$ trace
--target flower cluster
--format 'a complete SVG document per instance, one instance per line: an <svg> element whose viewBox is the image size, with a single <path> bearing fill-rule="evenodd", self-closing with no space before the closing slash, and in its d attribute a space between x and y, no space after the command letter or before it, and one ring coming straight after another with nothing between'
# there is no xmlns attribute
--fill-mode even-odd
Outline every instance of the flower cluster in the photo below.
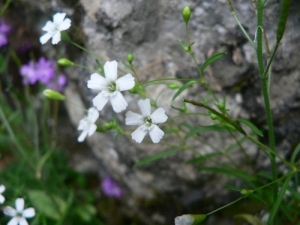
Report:
<svg viewBox="0 0 300 225"><path fill-rule="evenodd" d="M11 26L6 23L5 20L1 19L0 22L0 47L1 47L7 44L8 42L8 35L11 29Z"/></svg>
<svg viewBox="0 0 300 225"><path fill-rule="evenodd" d="M12 217L10 221L9 221L7 225L28 225L26 218L31 218L35 216L35 212L34 208L30 207L31 208L24 209L25 202L23 198L17 198L15 201L15 208L8 206L3 207L3 213L8 216ZM0 185L0 204L3 204L5 200L4 196L1 194L5 191L5 187L4 185Z"/></svg>
<svg viewBox="0 0 300 225"><path fill-rule="evenodd" d="M135 85L134 77L130 73L118 78L118 63L115 61L109 61L104 64L104 74L93 73L87 83L87 87L99 92L92 100L94 107L89 109L86 117L80 120L78 130L83 131L78 138L78 142L82 142L87 136L91 136L97 129L95 123L99 116L99 112L97 110L101 111L108 102L110 102L114 111L118 114L127 108L128 104L121 92L132 89ZM150 137L154 143L158 143L165 133L156 124L166 122L167 118L164 108L157 108L151 115L151 106L149 98L138 102L138 104L142 114L134 113L130 111L126 114L126 125L137 125L139 126L132 134L132 139L141 144L141 142L149 131ZM57 44L61 39L61 31L68 29L71 25L71 21L67 17L65 20L66 13L56 13L53 17L53 22L49 20L43 28L43 30L48 32L40 38L40 43L45 44L52 37L52 44ZM25 82L33 83L40 79L39 75L36 75L33 62L29 63L31 64L20 72L26 77ZM46 81L48 76L43 76Z"/></svg>
<svg viewBox="0 0 300 225"><path fill-rule="evenodd" d="M58 78L55 77L56 66L55 62L44 59L46 58L41 57L37 63L32 60L27 64L21 66L20 71L20 73L23 78L23 84L30 84L32 85L39 81L41 83L47 86L47 88L50 88L58 91L62 91L67 81L66 77L62 74L58 76Z"/></svg>

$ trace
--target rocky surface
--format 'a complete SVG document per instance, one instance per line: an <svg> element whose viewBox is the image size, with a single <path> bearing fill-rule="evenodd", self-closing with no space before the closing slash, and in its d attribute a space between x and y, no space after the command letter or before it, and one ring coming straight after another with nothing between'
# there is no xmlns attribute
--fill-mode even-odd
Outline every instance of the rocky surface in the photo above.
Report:
<svg viewBox="0 0 300 225"><path fill-rule="evenodd" d="M195 78L199 76L190 56L181 49L176 40L186 41L185 32L185 25L181 17L181 10L186 5L190 5L193 11L189 27L196 59L200 64L210 55L223 51L228 52L227 56L213 64L206 72L206 76L213 90L217 92L220 99L226 94L230 112L233 117L245 117L250 119L258 126L266 129L266 124L255 53L240 31L224 0L183 1L175 0L121 0L86 0L70 1L43 0L38 4L32 0L20 1L23 12L36 16L24 18L27 24L36 24L33 29L41 36L41 28L54 12L65 11L72 20L72 28L68 32L73 39L107 60L117 60L121 69L125 70L121 63L130 51L135 57L134 64L142 82L160 78ZM175 215L197 206L196 212L207 212L214 209L203 206L199 209L199 204L212 197L217 198L215 205L226 203L230 200L222 185L227 182L226 178L196 171L198 166L183 164L196 155L188 151L182 151L159 161L137 168L133 165L141 159L167 149L151 143L137 144L129 138L122 136L115 140L115 132L105 134L95 134L87 142L96 159L88 161L98 166L83 166L75 160L74 166L81 170L93 170L97 168L100 177L110 174L120 183L127 193L126 204L134 212L139 212L146 224L169 224ZM299 116L300 102L299 95L300 67L298 60L300 56L299 47L300 29L294 29L300 25L299 4L293 2L291 8L285 36L272 67L271 105L274 112L274 123L276 127L276 141L280 152L287 157L300 139L300 121ZM74 102L87 108L91 106L91 100L97 94L86 88L86 82L90 77L91 71L69 67L66 71L70 82L64 94ZM280 5L278 0L268 0L266 4L264 30L269 40L269 47L273 49ZM238 0L233 3L237 14L253 39L256 31L255 11L250 1ZM147 97L157 100L157 105L164 107L169 116L174 116L179 113L171 108L170 101L174 92L166 89L164 85L154 85L147 88ZM204 154L212 152L211 144L218 148L224 144L228 145L233 142L225 135L226 143L216 135L210 133L199 136L199 140L188 143L195 148L197 152ZM156 199L162 196L171 196L174 207L169 215L159 208L151 210L147 216L137 209L143 205L139 199ZM67 45L60 47L61 56L66 56L78 63L89 67L96 68L95 58L85 53L80 53ZM79 120L84 116L84 112L73 105L67 103L67 109L75 130ZM199 85L194 85L185 96L198 101L206 96L205 89ZM100 115L109 120L115 117L121 124L124 119L124 113L116 115L108 104ZM125 96L129 104L129 110L138 112L136 104L138 97L126 92ZM41 48L50 58L57 59L57 53L49 43ZM246 142L245 147L250 155L258 157L256 147ZM211 124L210 120L205 119L187 118L188 123ZM235 161L243 163L243 156L236 151L232 156ZM166 134L164 141L177 142L176 137ZM260 156L261 161L256 161L257 166L265 167L268 163ZM173 104L180 107L182 99L178 98ZM212 217L207 224L215 224L216 220ZM79 156L85 161L85 153ZM200 110L190 106L190 110ZM119 76L125 74L119 71Z"/></svg>

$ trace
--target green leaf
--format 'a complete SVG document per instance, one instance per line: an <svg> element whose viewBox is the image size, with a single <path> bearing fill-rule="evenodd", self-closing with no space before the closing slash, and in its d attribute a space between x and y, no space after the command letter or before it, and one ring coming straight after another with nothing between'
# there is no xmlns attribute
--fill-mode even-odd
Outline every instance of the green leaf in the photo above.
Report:
<svg viewBox="0 0 300 225"><path fill-rule="evenodd" d="M227 131L227 130L224 126L216 125L212 125L210 126L201 126L200 128L194 129L189 132L185 135L185 140L186 140L192 136L196 134L202 133L203 132L216 131L220 132L223 131Z"/></svg>
<svg viewBox="0 0 300 225"><path fill-rule="evenodd" d="M96 213L97 211L95 207L93 205L89 204L83 204L85 205L81 205L78 207L76 209L77 214L79 215L84 222L90 222L93 217Z"/></svg>
<svg viewBox="0 0 300 225"><path fill-rule="evenodd" d="M173 154L178 151L182 149L183 148L179 146L177 147L176 147L169 149L166 150L151 156L143 159L136 163L135 166L135 167L139 167L146 164L154 161L159 159L170 155Z"/></svg>
<svg viewBox="0 0 300 225"><path fill-rule="evenodd" d="M252 176L249 175L245 173L238 171L234 169L229 168L225 168L209 167L202 167L197 170L202 171L208 171L216 173L223 173L228 175L238 177L247 180L251 180L253 179Z"/></svg>
<svg viewBox="0 0 300 225"><path fill-rule="evenodd" d="M225 52L220 52L222 53L218 53L212 56L205 61L202 66L201 70L204 71L205 69L205 68L218 59L228 54Z"/></svg>
<svg viewBox="0 0 300 225"><path fill-rule="evenodd" d="M212 153L211 153L201 156L195 158L186 162L185 164L191 164L200 163L205 160L215 156L223 155L223 153L219 152L214 152Z"/></svg>
<svg viewBox="0 0 300 225"><path fill-rule="evenodd" d="M178 40L177 41L180 46L181 46L184 51L188 52L189 50L189 46L185 45L184 43Z"/></svg>
<svg viewBox="0 0 300 225"><path fill-rule="evenodd" d="M184 90L191 86L198 81L192 80L188 82L180 88L178 90L174 95L172 99L172 101L176 99Z"/></svg>
<svg viewBox="0 0 300 225"><path fill-rule="evenodd" d="M263 137L263 133L253 124L249 121L245 119L241 118L239 118L235 120L244 124L250 128L254 133L262 137Z"/></svg>
<svg viewBox="0 0 300 225"><path fill-rule="evenodd" d="M224 185L224 187L230 190L240 192L242 192L240 191L244 189L241 188L229 185Z"/></svg>
<svg viewBox="0 0 300 225"><path fill-rule="evenodd" d="M252 225L264 225L264 223L258 218L250 214L237 214L239 215L235 215L234 218L240 218L246 221Z"/></svg>
<svg viewBox="0 0 300 225"><path fill-rule="evenodd" d="M279 43L281 40L283 36L285 29L287 19L290 5L291 0L283 0L279 19L277 31L277 38L276 42Z"/></svg>
<svg viewBox="0 0 300 225"><path fill-rule="evenodd" d="M296 156L297 156L300 150L300 143L299 143L293 152L291 159L291 162L294 163L295 163Z"/></svg>
<svg viewBox="0 0 300 225"><path fill-rule="evenodd" d="M266 204L266 202L261 199L256 195L255 194L251 194L247 197L253 198L252 199L263 204Z"/></svg>
<svg viewBox="0 0 300 225"><path fill-rule="evenodd" d="M67 205L65 201L59 197L55 195L52 194L52 196L50 199L49 195L42 191L36 190L32 190L28 192L28 195L35 209L39 212L43 214L47 217L55 220L59 220L62 215L63 215Z"/></svg>

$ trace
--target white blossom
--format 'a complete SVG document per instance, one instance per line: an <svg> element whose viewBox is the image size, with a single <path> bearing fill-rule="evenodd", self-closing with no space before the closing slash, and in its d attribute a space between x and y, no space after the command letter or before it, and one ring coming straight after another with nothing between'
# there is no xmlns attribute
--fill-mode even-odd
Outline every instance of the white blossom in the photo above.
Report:
<svg viewBox="0 0 300 225"><path fill-rule="evenodd" d="M53 17L53 23L52 21L48 21L44 27L41 29L43 30L47 32L47 33L40 37L40 40L41 44L45 44L51 37L52 39L52 44L57 44L61 39L61 31L67 30L71 25L71 20L67 18L65 20L66 13L56 13Z"/></svg>
<svg viewBox="0 0 300 225"><path fill-rule="evenodd" d="M151 114L151 107L150 100L148 99L142 100L142 99L138 101L138 105L140 110L142 114L140 114L129 111L126 113L126 117L125 121L126 125L139 125L139 126L131 135L133 140L134 140L139 143L141 143L147 133L149 132L150 138L152 139L153 143L158 143L161 139L163 137L164 133L156 124L166 122L168 118L165 113L165 110L161 107L157 109Z"/></svg>
<svg viewBox="0 0 300 225"><path fill-rule="evenodd" d="M5 186L4 185L0 185L0 204L4 203L5 199L5 198L2 194L5 190Z"/></svg>
<svg viewBox="0 0 300 225"><path fill-rule="evenodd" d="M13 217L8 223L7 225L28 225L28 223L26 219L24 218L31 218L35 216L35 212L34 208L30 207L31 208L24 209L24 199L22 198L17 198L15 202L15 205L16 209L15 209L10 206L5 206L3 210L4 214L9 216Z"/></svg>
<svg viewBox="0 0 300 225"><path fill-rule="evenodd" d="M183 216L179 216L175 218L175 225L192 225L194 221L194 218L192 216L188 215L181 215Z"/></svg>
<svg viewBox="0 0 300 225"><path fill-rule="evenodd" d="M88 82L87 87L93 89L100 91L100 92L93 100L94 105L99 111L102 110L106 103L110 100L114 111L118 113L126 109L127 105L128 105L126 101L121 93L121 91L129 90L134 87L135 83L134 81L134 77L129 73L119 78L117 76L117 70L118 62L114 61L104 63L104 69L105 77L102 76L96 73L93 73L90 80Z"/></svg>
<svg viewBox="0 0 300 225"><path fill-rule="evenodd" d="M83 142L87 135L90 136L96 131L97 127L95 124L96 121L99 117L99 112L94 107L89 109L86 117L81 120L80 121L79 123L78 130L82 130L82 132L78 138L78 142Z"/></svg>

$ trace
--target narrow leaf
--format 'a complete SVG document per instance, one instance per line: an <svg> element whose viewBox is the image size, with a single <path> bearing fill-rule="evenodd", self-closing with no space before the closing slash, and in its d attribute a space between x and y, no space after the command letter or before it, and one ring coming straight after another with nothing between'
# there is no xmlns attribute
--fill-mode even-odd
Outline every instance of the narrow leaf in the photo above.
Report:
<svg viewBox="0 0 300 225"><path fill-rule="evenodd" d="M262 137L263 137L263 133L253 124L249 121L245 119L241 118L239 118L235 120L244 124L250 128L254 133Z"/></svg>
<svg viewBox="0 0 300 225"><path fill-rule="evenodd" d="M178 90L174 95L172 99L172 101L176 99L184 90L191 86L198 81L192 80L188 82L180 88Z"/></svg>
<svg viewBox="0 0 300 225"><path fill-rule="evenodd" d="M257 217L250 214L237 214L239 215L235 215L234 218L240 218L248 222L249 224L254 225L264 225L264 223L258 218Z"/></svg>
<svg viewBox="0 0 300 225"><path fill-rule="evenodd" d="M195 158L186 162L185 164L192 164L199 163L203 161L212 157L222 155L222 153L220 152L214 152L212 153L211 153L201 156Z"/></svg>
<svg viewBox="0 0 300 225"><path fill-rule="evenodd" d="M201 132L216 131L220 132L223 131L227 131L227 130L224 126L216 125L212 125L210 126L201 126L200 128L194 129L189 132L185 135L185 140L186 140L192 136L196 134L203 133Z"/></svg>
<svg viewBox="0 0 300 225"><path fill-rule="evenodd" d="M197 170L202 171L208 171L218 173L223 173L231 176L235 176L246 180L251 180L252 178L253 177L245 173L238 171L234 169L229 168L225 168L209 167L202 167Z"/></svg>
<svg viewBox="0 0 300 225"><path fill-rule="evenodd" d="M241 188L229 185L224 185L224 187L230 190L239 192L243 189Z"/></svg>
<svg viewBox="0 0 300 225"><path fill-rule="evenodd" d="M143 159L136 163L135 166L135 167L139 167L146 164L154 161L159 159L170 155L173 154L178 151L182 149L180 146L178 147L176 147L169 149L166 150L151 156Z"/></svg>
<svg viewBox="0 0 300 225"><path fill-rule="evenodd" d="M291 0L283 0L279 19L277 31L277 38L276 42L279 43L281 40L283 36L285 29L287 19L290 5Z"/></svg>
<svg viewBox="0 0 300 225"><path fill-rule="evenodd" d="M291 159L291 162L294 163L297 155L298 155L298 154L300 150L300 143L299 143L293 152Z"/></svg>
<svg viewBox="0 0 300 225"><path fill-rule="evenodd" d="M218 59L228 54L225 52L220 52L222 53L218 53L212 56L205 61L202 66L201 70L204 71L205 69L205 68Z"/></svg>

